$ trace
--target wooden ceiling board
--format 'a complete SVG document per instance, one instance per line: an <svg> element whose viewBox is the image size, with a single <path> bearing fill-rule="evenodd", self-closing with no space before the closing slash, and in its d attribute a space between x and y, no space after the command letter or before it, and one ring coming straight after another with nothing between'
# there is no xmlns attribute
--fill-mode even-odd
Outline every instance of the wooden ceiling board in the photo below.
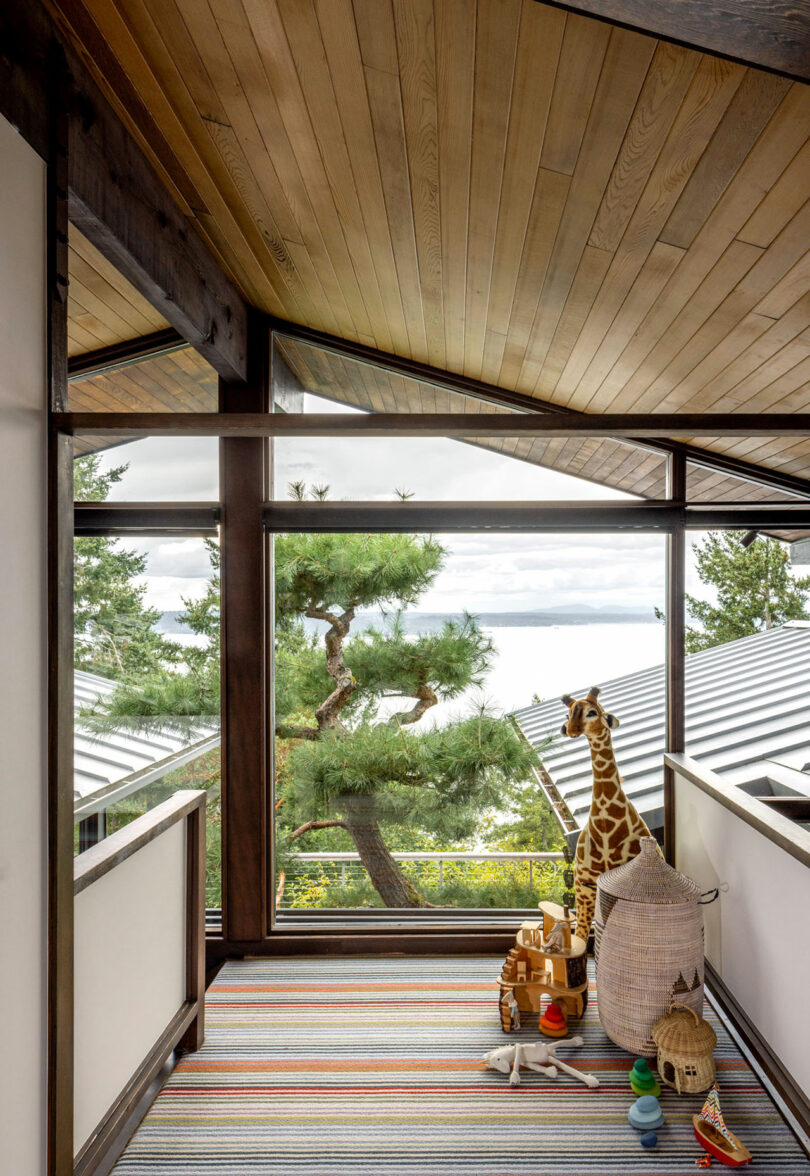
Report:
<svg viewBox="0 0 810 1176"><path fill-rule="evenodd" d="M152 333L167 327L168 323L120 274L76 228L71 226L69 234L68 267L68 355L73 356Z"/></svg>
<svg viewBox="0 0 810 1176"><path fill-rule="evenodd" d="M805 332L810 328L810 87L530 0L123 0L56 0L64 21L138 138L247 298L272 314L585 412L810 409ZM137 306L104 293L90 272L76 269L71 335L72 351L89 350L135 326ZM803 453L783 442L751 448L736 440L717 443L726 452L774 463L789 450L791 467L802 471ZM562 445L559 457L613 473L604 444L590 452ZM400 404L404 390L394 377L368 383L376 405ZM438 405L444 394L425 388L418 394Z"/></svg>
<svg viewBox="0 0 810 1176"><path fill-rule="evenodd" d="M71 412L215 412L218 406L218 382L216 373L203 357L190 347L164 355L147 359L71 381L68 386L68 407Z"/></svg>

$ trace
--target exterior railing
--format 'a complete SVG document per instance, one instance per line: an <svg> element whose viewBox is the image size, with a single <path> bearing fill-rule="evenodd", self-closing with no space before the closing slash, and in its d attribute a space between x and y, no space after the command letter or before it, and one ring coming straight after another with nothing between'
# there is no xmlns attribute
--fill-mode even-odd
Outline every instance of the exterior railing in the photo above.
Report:
<svg viewBox="0 0 810 1176"><path fill-rule="evenodd" d="M556 866L560 871L566 862L562 852L494 851L480 850L476 851L412 851L392 852L391 856L419 884L425 883L427 873L431 882L441 888L449 879L445 866L485 864L503 864L505 881L507 874L516 874L521 866L527 870L522 880L530 887L535 884L535 871L538 866ZM317 879L344 892L349 885L367 877L358 852L321 851L295 854L284 863L284 875L277 891L277 906L281 908L311 904L301 902L295 884ZM429 869L420 871L420 865Z"/></svg>

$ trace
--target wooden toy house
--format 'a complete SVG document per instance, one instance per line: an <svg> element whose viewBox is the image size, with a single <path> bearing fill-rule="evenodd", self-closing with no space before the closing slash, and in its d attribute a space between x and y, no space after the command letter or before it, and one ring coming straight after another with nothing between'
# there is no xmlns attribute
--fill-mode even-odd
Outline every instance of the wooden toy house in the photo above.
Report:
<svg viewBox="0 0 810 1176"><path fill-rule="evenodd" d="M572 933L568 909L551 902L540 902L541 919L537 922L523 922L517 934L515 944L508 953L499 979L499 1006L503 1031L511 1033L515 1004L519 1012L540 1014L542 999L546 997L562 1007L567 1017L581 1017L587 1004L586 942Z"/></svg>

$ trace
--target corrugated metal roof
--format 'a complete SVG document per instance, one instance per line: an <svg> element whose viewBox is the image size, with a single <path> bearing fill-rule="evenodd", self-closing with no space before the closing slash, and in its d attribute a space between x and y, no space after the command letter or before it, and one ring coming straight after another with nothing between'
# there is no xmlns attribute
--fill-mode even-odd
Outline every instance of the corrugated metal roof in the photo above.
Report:
<svg viewBox="0 0 810 1176"><path fill-rule="evenodd" d="M110 731L94 732L81 720L80 711L109 696L115 688L115 683L103 677L78 670L74 672L74 709L76 716L74 744L74 800L78 816L84 817L109 805L159 779L168 772L195 758L219 743L219 723L206 716L173 719L170 727L138 721L122 725Z"/></svg>
<svg viewBox="0 0 810 1176"><path fill-rule="evenodd" d="M797 621L686 657L686 751L720 776L743 779L747 767L770 758L801 770L810 763L810 622ZM600 703L620 720L620 727L612 733L616 758L625 791L653 829L663 822L663 770L665 699L664 667L660 665L605 682L584 684L575 689L561 682L560 690L580 699L592 684L601 686ZM587 739L571 739L560 734L567 710L558 697L514 712L519 728L537 749L551 736L554 742L540 752L543 764L579 830L586 823L590 806L592 777Z"/></svg>

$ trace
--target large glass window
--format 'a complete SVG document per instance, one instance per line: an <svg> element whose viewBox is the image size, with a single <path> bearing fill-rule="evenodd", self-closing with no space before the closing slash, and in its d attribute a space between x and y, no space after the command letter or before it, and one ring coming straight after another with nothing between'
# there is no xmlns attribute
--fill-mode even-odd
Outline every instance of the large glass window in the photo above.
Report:
<svg viewBox="0 0 810 1176"><path fill-rule="evenodd" d="M661 810L661 755L664 728L663 623L664 539L649 535L552 536L484 533L471 535L289 534L275 536L276 902L280 923L329 908L535 908L539 898L564 898L566 834L580 827L589 807L591 768L587 743L561 738L562 694L601 684L605 706L621 719L616 745L619 768L639 794L638 805ZM657 760L643 763L635 749L651 733L658 737Z"/></svg>
<svg viewBox="0 0 810 1176"><path fill-rule="evenodd" d="M74 696L76 709L74 783L76 853L84 850L183 788L208 790L207 902L212 908L220 906L219 553L216 541L181 537L133 538L76 537L74 564L74 610L75 644ZM129 447L80 457L75 463L76 494L80 500L104 500L111 476L127 461Z"/></svg>
<svg viewBox="0 0 810 1176"><path fill-rule="evenodd" d="M810 700L810 566L806 542L796 533L794 543L784 541L785 531L772 535L736 530L721 530L689 535L688 561L685 693L686 751L728 782L765 797L810 796L810 724L804 720Z"/></svg>

